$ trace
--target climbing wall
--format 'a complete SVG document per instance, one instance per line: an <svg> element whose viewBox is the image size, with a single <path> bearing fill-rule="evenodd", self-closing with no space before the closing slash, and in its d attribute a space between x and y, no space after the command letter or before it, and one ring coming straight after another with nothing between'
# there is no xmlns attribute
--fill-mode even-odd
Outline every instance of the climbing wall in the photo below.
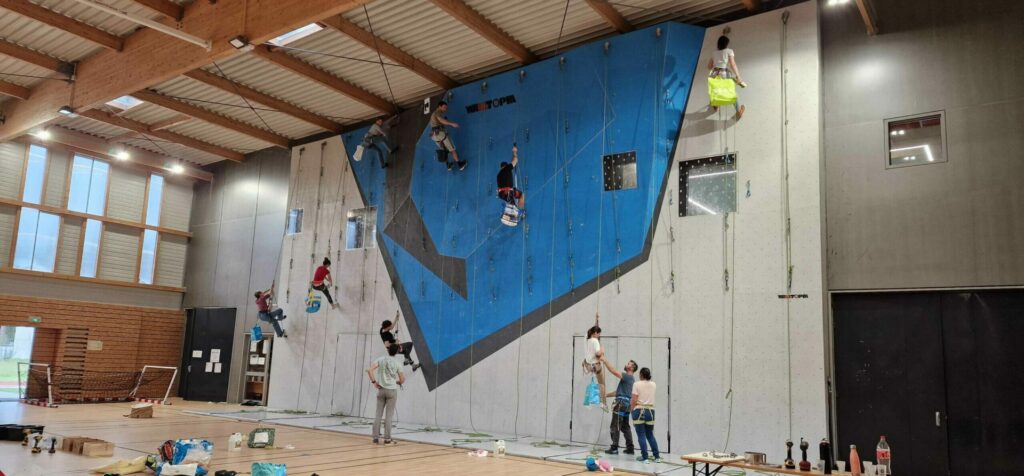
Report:
<svg viewBox="0 0 1024 476"><path fill-rule="evenodd" d="M410 423L607 444L607 415L577 409L588 380L580 375L574 346L598 313L619 367L628 358L650 367L659 386L659 435L674 453L707 449L761 449L776 460L786 437L820 438L826 433L822 313L817 31L815 5L809 2L790 8L785 29L779 11L728 24L748 88L740 92L749 112L740 123L707 109L704 69L722 27L709 30L667 23L580 47L536 64L464 85L430 101L449 100L449 119L461 124L451 135L468 169L449 171L437 161L422 110L404 111L390 135L401 148L385 170L370 149L359 162L351 159L364 130L293 149L291 208L305 208L304 232L285 238L280 282L288 283L288 339L276 345L270 406L322 412L370 415L373 393L362 371L385 350L377 335L380 321L400 315L400 339L413 341L424 369L410 376L398 402L398 418ZM736 213L678 218L678 161L724 153L737 152ZM520 146L519 186L526 192L526 219L513 229L499 223L503 203L494 196L498 163L509 160L512 142ZM314 263L331 255L341 309L305 314L302 303ZM377 206L376 247L344 251L346 213L367 206ZM636 188L605 192L603 155L636 152ZM780 294L807 294L807 299L778 299Z"/></svg>

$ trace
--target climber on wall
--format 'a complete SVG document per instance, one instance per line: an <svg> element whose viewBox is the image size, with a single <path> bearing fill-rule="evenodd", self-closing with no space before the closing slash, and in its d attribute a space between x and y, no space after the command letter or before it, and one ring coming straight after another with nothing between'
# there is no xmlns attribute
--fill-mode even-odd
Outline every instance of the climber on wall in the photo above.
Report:
<svg viewBox="0 0 1024 476"><path fill-rule="evenodd" d="M378 117L369 128L363 139L363 146L367 148L372 147L377 150L381 161L382 168L387 168L392 155L399 147L398 145L391 149L387 135L392 123L400 116L396 115L386 120L382 117Z"/></svg>
<svg viewBox="0 0 1024 476"><path fill-rule="evenodd" d="M444 115L448 109L448 104L444 101L440 101L438 106L432 114L430 119L431 131L431 139L437 144L438 157L439 161L446 162L447 167L450 171L454 165L458 165L459 170L464 170L467 165L467 161L461 161L455 147L447 130L447 127L459 128L458 124L447 119ZM448 160L449 152L454 160Z"/></svg>
<svg viewBox="0 0 1024 476"><path fill-rule="evenodd" d="M322 263L322 265L316 268L311 284L312 289L319 291L324 294L333 309L337 309L338 305L334 301L328 289L329 286L333 286L333 281L331 277L329 268L331 264L329 258L325 257Z"/></svg>
<svg viewBox="0 0 1024 476"><path fill-rule="evenodd" d="M741 78L735 58L735 53L729 46L730 41L728 37L723 35L718 38L717 45L717 50L713 53L708 65L710 72L709 77L714 77L726 79L731 79L740 87L745 88L746 84ZM745 112L745 106L740 103L737 95L735 106L736 110L736 119L739 120ZM712 106L713 110L718 111L718 106Z"/></svg>
<svg viewBox="0 0 1024 476"><path fill-rule="evenodd" d="M400 342L396 335L398 332L398 320L399 314L397 310L393 322L389 320L384 320L381 325L380 335L385 347L392 345L399 347L399 353L403 354L404 358L403 365L411 365L413 373L420 368L421 364L414 362L411 357L411 353L413 349L413 342Z"/></svg>
<svg viewBox="0 0 1024 476"><path fill-rule="evenodd" d="M517 206L521 210L525 205L525 197L522 191L515 187L516 186L514 173L518 163L517 146L513 143L512 152L512 158L511 162L501 162L497 178L497 196L508 204Z"/></svg>
<svg viewBox="0 0 1024 476"><path fill-rule="evenodd" d="M585 359L583 363L584 374L593 374L596 378L599 388L601 401L601 409L606 412L609 411L606 401L607 397L606 393L605 374L602 361L604 357L604 352L600 342L601 328L596 324L587 330L587 339L585 351Z"/></svg>
<svg viewBox="0 0 1024 476"><path fill-rule="evenodd" d="M256 304L258 311L258 319L267 322L271 323L278 337L286 338L287 334L280 325L279 321L283 320L288 316L284 316L282 308L271 311L271 300L274 290L274 283L270 289L263 291L256 291L254 295Z"/></svg>

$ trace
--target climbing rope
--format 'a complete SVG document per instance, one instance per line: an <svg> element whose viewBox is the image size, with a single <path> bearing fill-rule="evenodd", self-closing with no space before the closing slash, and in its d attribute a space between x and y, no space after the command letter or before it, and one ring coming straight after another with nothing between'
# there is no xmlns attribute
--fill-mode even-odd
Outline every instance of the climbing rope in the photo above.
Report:
<svg viewBox="0 0 1024 476"><path fill-rule="evenodd" d="M303 159L305 155L306 146L299 147L296 170L294 180L290 182L289 189L289 195L287 204L288 208L288 214L290 215L291 211L298 209L295 205L294 201L296 196L295 192L302 177L303 165ZM291 281L291 272L294 262L295 239L293 235L290 241L288 275L285 279L286 286L285 302L288 303L290 299Z"/></svg>
<svg viewBox="0 0 1024 476"><path fill-rule="evenodd" d="M320 145L319 175L316 190L315 215L314 219L312 248L310 256L310 265L307 270L315 269L316 250L318 239L320 208L322 201L323 163L324 150L326 146L326 141L322 141ZM310 314L304 304L303 311L306 317L305 322L302 356L299 361L303 363L300 367L299 382L302 382L302 377L304 373L305 364L305 357L308 346L308 337ZM297 394L297 406L301 406L301 401L302 385L300 385ZM307 279L309 273L307 272Z"/></svg>

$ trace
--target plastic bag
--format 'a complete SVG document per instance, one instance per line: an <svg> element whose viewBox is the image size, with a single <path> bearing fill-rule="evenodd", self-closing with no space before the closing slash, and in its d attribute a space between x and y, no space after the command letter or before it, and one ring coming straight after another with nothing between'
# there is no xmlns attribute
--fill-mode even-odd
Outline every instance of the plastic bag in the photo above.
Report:
<svg viewBox="0 0 1024 476"><path fill-rule="evenodd" d="M306 300L306 313L315 313L320 310L321 302L321 297L316 294L314 290L310 290Z"/></svg>
<svg viewBox="0 0 1024 476"><path fill-rule="evenodd" d="M190 466L195 465L194 476L203 476L208 473L213 451L213 444L206 440L190 439L164 443L161 449L161 461L157 464L155 471L158 476L163 476L184 474L190 476L194 473L189 472Z"/></svg>
<svg viewBox="0 0 1024 476"><path fill-rule="evenodd" d="M251 338L253 342L259 342L263 340L263 335L261 327L258 324L253 326L251 333Z"/></svg>
<svg viewBox="0 0 1024 476"><path fill-rule="evenodd" d="M265 463L258 462L252 463L251 470L252 476L286 476L286 465L282 464Z"/></svg>
<svg viewBox="0 0 1024 476"><path fill-rule="evenodd" d="M365 150L365 144L362 144L358 145L353 155L353 159L356 161L361 161Z"/></svg>
<svg viewBox="0 0 1024 476"><path fill-rule="evenodd" d="M591 381L587 387L584 396L584 406L596 406L601 404L600 391L599 385L596 381L596 378L592 377Z"/></svg>
<svg viewBox="0 0 1024 476"><path fill-rule="evenodd" d="M720 106L733 104L737 103L736 84L733 79L716 77L708 77L708 87L711 106Z"/></svg>

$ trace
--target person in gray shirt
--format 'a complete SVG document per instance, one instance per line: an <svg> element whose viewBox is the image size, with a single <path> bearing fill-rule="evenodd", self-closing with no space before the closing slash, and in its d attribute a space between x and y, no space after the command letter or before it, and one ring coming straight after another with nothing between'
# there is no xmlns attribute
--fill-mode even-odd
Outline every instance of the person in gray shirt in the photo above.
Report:
<svg viewBox="0 0 1024 476"><path fill-rule="evenodd" d="M397 392L399 387L404 384L405 377L401 370L402 364L396 357L400 348L396 345L387 345L388 355L380 357L374 361L370 368L366 372L371 382L378 389L376 413L373 429L373 443L378 445L381 434L380 428L382 416L386 413L384 424L384 445L396 443L391 439L392 419L394 415L397 401Z"/></svg>
<svg viewBox="0 0 1024 476"><path fill-rule="evenodd" d="M630 455L634 454L634 446L630 424L630 416L629 411L632 391L634 383L634 373L638 367L635 361L631 360L627 361L621 373L609 362L602 357L603 363L610 373L620 380L615 391L607 393L606 397L614 397L610 430L611 438L611 447L605 453L614 455L619 453L618 449L619 433L621 432L625 442L625 448L624 453Z"/></svg>
<svg viewBox="0 0 1024 476"><path fill-rule="evenodd" d="M399 146L390 147L387 134L392 124L398 117L398 114L386 120L382 117L378 117L369 128L363 139L363 144L365 148L372 148L376 149L380 158L382 168L387 168L390 162L390 158L397 150Z"/></svg>

